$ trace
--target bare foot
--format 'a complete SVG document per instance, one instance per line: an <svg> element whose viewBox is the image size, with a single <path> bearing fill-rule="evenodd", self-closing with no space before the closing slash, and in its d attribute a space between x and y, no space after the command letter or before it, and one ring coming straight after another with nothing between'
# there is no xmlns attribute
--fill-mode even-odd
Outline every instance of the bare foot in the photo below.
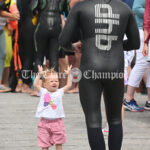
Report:
<svg viewBox="0 0 150 150"><path fill-rule="evenodd" d="M75 88L73 89L66 92L66 93L70 94L74 93L78 93L79 92L77 88Z"/></svg>
<svg viewBox="0 0 150 150"><path fill-rule="evenodd" d="M24 93L31 93L32 91L32 89L28 86L30 85L28 85L24 83L23 83L21 92Z"/></svg>
<svg viewBox="0 0 150 150"><path fill-rule="evenodd" d="M22 90L22 81L23 80L19 79L16 87L15 92L21 92Z"/></svg>
<svg viewBox="0 0 150 150"><path fill-rule="evenodd" d="M34 90L33 90L30 95L31 96L38 96L38 92Z"/></svg>

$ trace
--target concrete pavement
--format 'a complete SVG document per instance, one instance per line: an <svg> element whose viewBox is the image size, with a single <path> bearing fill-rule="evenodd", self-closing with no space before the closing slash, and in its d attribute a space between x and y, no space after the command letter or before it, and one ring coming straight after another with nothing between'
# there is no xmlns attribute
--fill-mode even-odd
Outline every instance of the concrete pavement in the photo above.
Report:
<svg viewBox="0 0 150 150"><path fill-rule="evenodd" d="M27 94L15 93L0 93L0 150L41 150L37 146L37 124L39 119L35 118L35 113L37 105L39 101L39 97L32 97ZM64 150L90 150L88 143L86 129L84 119L84 117L80 103L78 94L65 94L63 101L66 117L64 120L66 126L67 132L67 143L63 147ZM124 136L122 150L150 150L150 112L146 111L141 113L139 112L125 112L124 123L123 121L124 131ZM136 94L135 98L137 99L138 103L142 106L144 106L146 99L147 101L147 96L139 94ZM103 101L102 104L103 126L104 126L106 121L105 117L104 106ZM105 136L105 140L107 144L107 136ZM51 150L55 150L54 146Z"/></svg>

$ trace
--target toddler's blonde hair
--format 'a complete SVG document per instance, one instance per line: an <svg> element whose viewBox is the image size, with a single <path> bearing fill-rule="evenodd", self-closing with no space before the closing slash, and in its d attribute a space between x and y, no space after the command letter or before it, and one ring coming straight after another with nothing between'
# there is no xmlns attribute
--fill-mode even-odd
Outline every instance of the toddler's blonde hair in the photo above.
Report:
<svg viewBox="0 0 150 150"><path fill-rule="evenodd" d="M49 68L51 69L47 69L43 72L45 72L43 76L42 81L45 82L47 78L51 75L57 75L58 76L57 72L53 69L55 68Z"/></svg>

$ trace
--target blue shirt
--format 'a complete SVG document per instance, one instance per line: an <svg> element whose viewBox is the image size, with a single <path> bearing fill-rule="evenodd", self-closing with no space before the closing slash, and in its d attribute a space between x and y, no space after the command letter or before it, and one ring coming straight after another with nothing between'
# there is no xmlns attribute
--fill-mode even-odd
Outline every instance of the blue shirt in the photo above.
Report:
<svg viewBox="0 0 150 150"><path fill-rule="evenodd" d="M143 22L144 16L145 4L145 0L134 0L133 7L132 9L136 19L137 24L139 29L143 29Z"/></svg>

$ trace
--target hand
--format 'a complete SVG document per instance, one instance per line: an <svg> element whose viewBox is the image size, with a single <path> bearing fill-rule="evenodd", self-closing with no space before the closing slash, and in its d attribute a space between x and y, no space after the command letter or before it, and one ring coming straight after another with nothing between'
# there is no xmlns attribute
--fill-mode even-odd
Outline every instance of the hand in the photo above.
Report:
<svg viewBox="0 0 150 150"><path fill-rule="evenodd" d="M68 66L67 70L64 70L67 75L69 75L72 68L72 65Z"/></svg>
<svg viewBox="0 0 150 150"><path fill-rule="evenodd" d="M18 11L15 11L11 13L10 21L11 20L19 20L20 19L20 15Z"/></svg>
<svg viewBox="0 0 150 150"><path fill-rule="evenodd" d="M143 56L148 56L148 47L147 43L144 43L144 47L142 52L143 54Z"/></svg>
<svg viewBox="0 0 150 150"><path fill-rule="evenodd" d="M38 69L39 75L43 75L44 74L43 67L39 65L38 64Z"/></svg>
<svg viewBox="0 0 150 150"><path fill-rule="evenodd" d="M82 43L79 41L73 44L73 45L75 48L74 52L75 51L77 53L81 53L81 51Z"/></svg>

